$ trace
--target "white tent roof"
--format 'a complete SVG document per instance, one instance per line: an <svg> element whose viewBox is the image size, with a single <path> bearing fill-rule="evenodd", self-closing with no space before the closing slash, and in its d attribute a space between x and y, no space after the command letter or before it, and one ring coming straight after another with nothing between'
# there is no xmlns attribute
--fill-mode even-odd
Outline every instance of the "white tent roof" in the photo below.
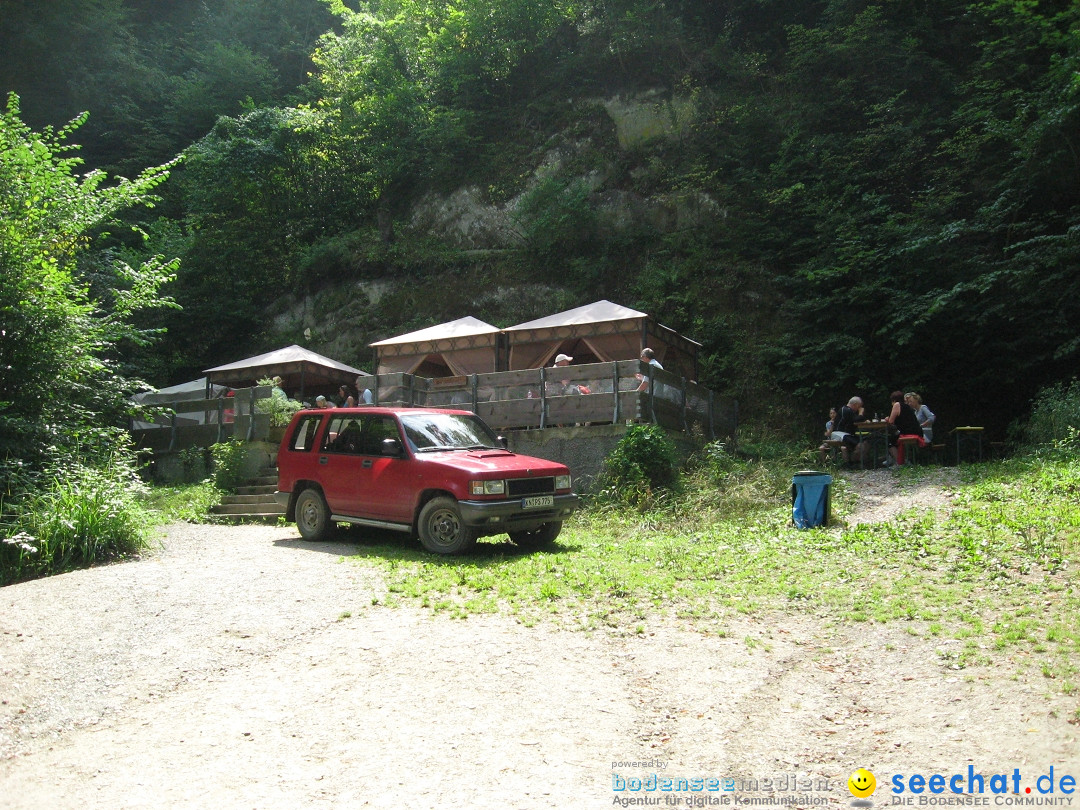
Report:
<svg viewBox="0 0 1080 810"><path fill-rule="evenodd" d="M207 395L207 377L202 378L161 388L154 392L149 391L137 393L131 397L132 401L152 404L175 401L183 398L176 395L191 394L191 399L200 399ZM226 390L226 386L211 385L209 397L215 397Z"/></svg>
<svg viewBox="0 0 1080 810"><path fill-rule="evenodd" d="M363 375L367 377L368 373L331 359L294 344L293 345L242 360L208 369L203 372L209 375L217 373L247 370L257 371L265 367L273 367L291 364L307 363L348 373L354 376Z"/></svg>
<svg viewBox="0 0 1080 810"><path fill-rule="evenodd" d="M506 328L504 331L509 332L524 330L549 328L570 325L576 325L634 319L647 318L647 314L602 299L593 303Z"/></svg>
<svg viewBox="0 0 1080 810"><path fill-rule="evenodd" d="M257 380L274 376L281 376L287 393L297 392L296 397L302 399L309 393L331 391L344 384L352 385L358 376L370 377L368 373L295 345L205 370L210 382L236 387L245 387L254 384Z"/></svg>
<svg viewBox="0 0 1080 810"><path fill-rule="evenodd" d="M498 333L498 328L471 316L467 316L456 320L436 325L406 334L390 338L370 344L375 347L411 343L429 342L452 338Z"/></svg>

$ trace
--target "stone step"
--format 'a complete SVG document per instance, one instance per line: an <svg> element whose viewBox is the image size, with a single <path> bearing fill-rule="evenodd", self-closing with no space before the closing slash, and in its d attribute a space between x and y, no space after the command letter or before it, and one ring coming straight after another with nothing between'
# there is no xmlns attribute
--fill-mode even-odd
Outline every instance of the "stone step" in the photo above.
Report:
<svg viewBox="0 0 1080 810"><path fill-rule="evenodd" d="M243 495L243 496L272 494L278 490L276 482L270 485L250 486L237 486L236 491L237 495Z"/></svg>
<svg viewBox="0 0 1080 810"><path fill-rule="evenodd" d="M259 474L245 481L244 485L236 487L236 494L223 497L221 503L211 508L211 512L220 520L231 523L262 523L275 524L285 513L285 509L277 503L274 494L277 490L278 478L276 468L264 468Z"/></svg>
<svg viewBox="0 0 1080 810"><path fill-rule="evenodd" d="M219 504L211 508L211 512L218 515L227 514L241 515L246 514L268 514L281 515L285 514L285 508L275 503L270 503L260 502L258 503L225 503Z"/></svg>
<svg viewBox="0 0 1080 810"><path fill-rule="evenodd" d="M261 504L266 503L271 504L275 504L276 500L272 491L267 493L239 494L235 495L225 496L221 499L221 504Z"/></svg>

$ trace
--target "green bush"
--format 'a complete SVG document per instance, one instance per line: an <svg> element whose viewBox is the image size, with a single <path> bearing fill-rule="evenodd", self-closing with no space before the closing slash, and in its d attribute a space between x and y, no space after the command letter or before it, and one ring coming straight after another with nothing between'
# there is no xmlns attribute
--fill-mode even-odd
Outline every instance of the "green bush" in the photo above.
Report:
<svg viewBox="0 0 1080 810"><path fill-rule="evenodd" d="M100 466L72 463L47 475L41 488L22 497L17 504L6 505L19 513L18 517L7 516L0 526L0 585L38 577L133 554L146 547L147 516L137 500L146 489L136 474L134 462L128 455L116 455Z"/></svg>
<svg viewBox="0 0 1080 810"><path fill-rule="evenodd" d="M258 412L269 414L270 427L283 427L288 425L293 415L302 408L302 403L296 400L289 399L281 389L275 386L272 379L263 379L258 381L258 385L274 386L271 397L255 401L255 407Z"/></svg>
<svg viewBox="0 0 1080 810"><path fill-rule="evenodd" d="M590 189L584 180L576 179L568 181L552 176L541 181L531 190L523 195L516 212L517 222L522 231L529 250L538 257L563 257L588 250L596 241L597 217L594 205L589 201Z"/></svg>
<svg viewBox="0 0 1080 810"><path fill-rule="evenodd" d="M247 445L243 442L225 442L212 445L210 449L213 460L213 471L214 483L218 489L227 492L233 492L243 478L243 472L247 454Z"/></svg>
<svg viewBox="0 0 1080 810"><path fill-rule="evenodd" d="M1041 391L1033 402L1029 420L1022 430L1023 439L1028 444L1040 447L1050 446L1073 451L1080 450L1080 380L1074 379L1069 383L1060 382Z"/></svg>
<svg viewBox="0 0 1080 810"><path fill-rule="evenodd" d="M656 425L632 425L605 461L600 478L600 496L604 499L641 505L651 500L657 490L677 490L679 482L676 447L663 429Z"/></svg>

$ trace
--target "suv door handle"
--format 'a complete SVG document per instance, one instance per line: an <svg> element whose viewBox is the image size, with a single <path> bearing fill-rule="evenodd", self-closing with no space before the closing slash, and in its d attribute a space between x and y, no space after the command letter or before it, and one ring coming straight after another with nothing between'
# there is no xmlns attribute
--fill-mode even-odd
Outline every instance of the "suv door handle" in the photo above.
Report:
<svg viewBox="0 0 1080 810"><path fill-rule="evenodd" d="M328 463L328 457L326 456L320 456L319 459L319 463L320 465L324 465Z"/></svg>
<svg viewBox="0 0 1080 810"><path fill-rule="evenodd" d="M373 459L364 459L362 462L362 468L371 468L373 465Z"/></svg>

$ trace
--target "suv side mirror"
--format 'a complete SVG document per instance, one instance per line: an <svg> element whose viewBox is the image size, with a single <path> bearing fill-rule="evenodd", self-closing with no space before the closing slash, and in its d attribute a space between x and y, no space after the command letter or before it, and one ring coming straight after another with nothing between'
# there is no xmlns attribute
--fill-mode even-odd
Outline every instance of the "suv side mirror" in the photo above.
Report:
<svg viewBox="0 0 1080 810"><path fill-rule="evenodd" d="M381 443L381 456L400 457L403 455L401 445L398 439L390 438L384 438Z"/></svg>
<svg viewBox="0 0 1080 810"><path fill-rule="evenodd" d="M508 449L508 441L506 436L500 435L496 437L499 445L504 449Z"/></svg>

